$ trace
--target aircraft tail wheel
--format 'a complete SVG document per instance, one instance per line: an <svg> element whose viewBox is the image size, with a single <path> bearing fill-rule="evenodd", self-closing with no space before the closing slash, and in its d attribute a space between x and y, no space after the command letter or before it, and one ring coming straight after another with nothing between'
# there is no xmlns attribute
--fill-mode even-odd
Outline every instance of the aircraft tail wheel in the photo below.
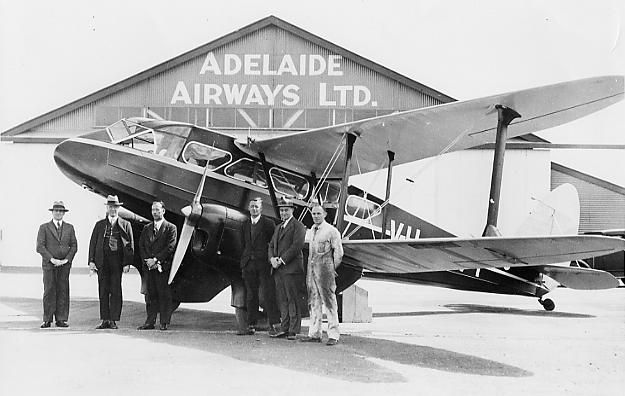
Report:
<svg viewBox="0 0 625 396"><path fill-rule="evenodd" d="M553 311L555 307L555 303L550 299L544 299L546 300L539 299L539 302L543 307L546 311Z"/></svg>

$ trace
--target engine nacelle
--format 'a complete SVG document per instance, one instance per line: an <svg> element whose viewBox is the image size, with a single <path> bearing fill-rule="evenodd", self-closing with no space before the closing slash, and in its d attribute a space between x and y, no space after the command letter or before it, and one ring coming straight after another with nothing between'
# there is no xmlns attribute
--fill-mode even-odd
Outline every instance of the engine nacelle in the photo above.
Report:
<svg viewBox="0 0 625 396"><path fill-rule="evenodd" d="M198 259L203 261L208 260L212 261L219 260L236 261L240 258L241 250L240 231L243 223L247 218L246 214L240 212L220 205L210 204L202 204L202 214L196 226L191 243L191 248L194 256Z"/></svg>

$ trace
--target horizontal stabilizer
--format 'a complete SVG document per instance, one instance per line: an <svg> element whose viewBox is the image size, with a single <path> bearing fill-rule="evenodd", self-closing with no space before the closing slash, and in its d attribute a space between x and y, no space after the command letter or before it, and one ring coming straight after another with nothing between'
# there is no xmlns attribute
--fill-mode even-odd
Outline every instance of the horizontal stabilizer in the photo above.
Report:
<svg viewBox="0 0 625 396"><path fill-rule="evenodd" d="M572 267L550 266L542 266L541 272L568 288L580 290L597 290L614 288L618 286L618 280L608 272L587 268Z"/></svg>

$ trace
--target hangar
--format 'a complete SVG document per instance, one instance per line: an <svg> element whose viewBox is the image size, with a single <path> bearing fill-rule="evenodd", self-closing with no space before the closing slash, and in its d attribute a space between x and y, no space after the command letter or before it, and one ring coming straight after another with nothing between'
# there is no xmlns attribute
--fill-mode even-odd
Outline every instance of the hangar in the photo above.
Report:
<svg viewBox="0 0 625 396"><path fill-rule="evenodd" d="M78 235L79 249L75 266L86 265L87 246L93 223L104 216L103 199L82 190L65 178L54 164L52 155L56 143L111 124L121 118L138 116L187 122L243 137L263 137L367 118L399 111L447 103L455 99L360 56L276 17L270 16L100 90L3 132L0 161L0 182L9 193L0 195L0 205L13 211L0 222L0 265L38 266L41 258L33 251L37 225L50 219L48 209L53 200L63 199L70 210L66 219L75 225ZM400 166L394 171L393 196L394 203L458 235L480 235L486 216L492 157L492 151L477 149L442 155L433 159ZM549 191L552 181L549 150L517 149L510 152L506 158L499 225L503 234L513 234L532 204L530 197L540 196ZM383 197L384 177L376 172L370 175L354 176L353 183Z"/></svg>

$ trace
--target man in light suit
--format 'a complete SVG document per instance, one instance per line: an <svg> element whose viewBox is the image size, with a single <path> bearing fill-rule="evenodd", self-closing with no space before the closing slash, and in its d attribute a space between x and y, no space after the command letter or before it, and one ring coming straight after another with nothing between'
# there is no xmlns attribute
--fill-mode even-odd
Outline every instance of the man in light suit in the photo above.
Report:
<svg viewBox="0 0 625 396"><path fill-rule="evenodd" d="M300 340L306 342L321 342L322 329L322 307L325 307L328 321L328 340L326 345L332 346L337 344L340 336L338 314L338 307L336 297L336 268L341 264L343 253L341 234L334 226L325 222L326 210L318 203L312 206L311 213L314 224L311 230L307 271L307 284L311 323L309 327L308 336Z"/></svg>
<svg viewBox="0 0 625 396"><path fill-rule="evenodd" d="M107 216L95 224L90 240L89 251L89 269L97 271L100 308L100 316L102 323L95 329L118 329L116 322L120 319L122 307L122 290L121 286L122 272L128 272L133 261L134 255L134 242L132 228L130 222L118 216L119 207L123 205L116 195L109 195L106 202Z"/></svg>
<svg viewBox="0 0 625 396"><path fill-rule="evenodd" d="M145 226L141 234L139 242L139 251L143 264L143 270L147 279L147 288L146 305L147 317L145 323L136 329L141 330L149 330L155 328L156 317L160 312L160 330L167 330L172 311L172 296L170 287L168 283L173 257L176 248L177 236L176 226L164 219L165 209L163 201L153 201L151 209L153 221Z"/></svg>
<svg viewBox="0 0 625 396"><path fill-rule="evenodd" d="M282 197L278 204L282 223L276 227L268 249L268 254L273 270L273 276L276 287L276 293L281 315L281 328L273 337L285 337L290 340L296 340L296 334L301 331L301 309L299 305L300 287L304 276L303 265L303 256L302 249L304 245L306 229L302 223L293 217L294 207L292 201Z"/></svg>
<svg viewBox="0 0 625 396"><path fill-rule="evenodd" d="M272 237L276 224L270 219L262 215L262 200L258 198L250 201L248 207L251 216L243 225L241 235L243 243L243 250L240 262L243 280L245 284L246 290L247 328L239 329L237 335L251 335L255 333L258 318L259 296L262 296L264 312L266 313L269 326L269 335L276 334L278 330L273 327L281 322L275 295L275 284L270 275L271 267L268 258L268 245Z"/></svg>
<svg viewBox="0 0 625 396"><path fill-rule="evenodd" d="M68 327L67 321L69 314L69 275L73 259L77 251L77 241L73 225L63 221L64 214L69 211L62 201L56 201L50 210L53 218L50 222L45 223L40 226L38 232L36 250L42 257L43 281L44 286L43 303L43 322L40 328L49 328L53 319L56 319L56 327Z"/></svg>

